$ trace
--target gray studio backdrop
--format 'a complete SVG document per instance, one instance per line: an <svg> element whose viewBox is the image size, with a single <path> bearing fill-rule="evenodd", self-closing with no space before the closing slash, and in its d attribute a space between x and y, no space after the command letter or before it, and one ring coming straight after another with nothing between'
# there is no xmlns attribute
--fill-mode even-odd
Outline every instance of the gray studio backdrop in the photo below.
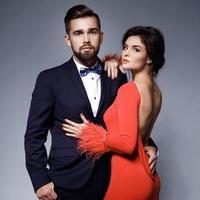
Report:
<svg viewBox="0 0 200 200"><path fill-rule="evenodd" d="M152 135L160 150L160 155L157 167L160 175L162 184L160 198L162 200L198 200L200 195L200 161L199 157L200 137L199 129L200 97L199 89L200 61L199 49L200 45L199 37L200 33L200 4L198 0L189 1L179 0L168 1L156 0L125 0L121 1L109 0L90 0L84 1L56 0L0 0L0 103L0 183L0 200L7 200L32 200L36 199L25 165L23 142L31 96L36 77L41 70L59 65L67 60L71 55L71 50L63 43L64 29L63 18L67 9L78 3L84 3L93 9L100 15L104 34L104 42L101 49L100 57L106 53L121 52L120 44L122 35L127 28L136 25L151 25L160 28L165 35L166 47L166 64L157 79L163 94L163 106Z"/></svg>

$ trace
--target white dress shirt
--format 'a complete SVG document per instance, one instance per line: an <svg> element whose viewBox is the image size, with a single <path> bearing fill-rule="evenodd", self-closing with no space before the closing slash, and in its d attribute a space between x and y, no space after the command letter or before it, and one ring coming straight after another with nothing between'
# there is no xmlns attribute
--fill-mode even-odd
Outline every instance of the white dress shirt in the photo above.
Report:
<svg viewBox="0 0 200 200"><path fill-rule="evenodd" d="M96 117L98 109L101 96L101 84L100 75L96 73L92 72L90 72L85 76L80 76L82 80L84 86L87 93L88 98L90 102L94 117ZM73 56L73 58L79 72L81 68L87 68L87 67L77 62Z"/></svg>

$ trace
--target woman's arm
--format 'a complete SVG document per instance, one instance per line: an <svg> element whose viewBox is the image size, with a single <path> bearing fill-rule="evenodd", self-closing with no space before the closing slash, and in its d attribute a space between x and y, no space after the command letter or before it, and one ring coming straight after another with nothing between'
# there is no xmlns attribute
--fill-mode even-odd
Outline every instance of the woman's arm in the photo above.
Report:
<svg viewBox="0 0 200 200"><path fill-rule="evenodd" d="M132 154L135 149L137 143L138 127L138 112L140 99L139 94L137 88L135 84L124 85L119 89L118 94L115 101L112 109L116 109L115 116L110 116L115 124L110 124L105 121L107 128L107 130L92 123L88 123L88 121L86 121L81 125L73 122L69 120L65 120L68 124L63 125L63 129L67 132L69 132L65 134L68 136L75 137L79 138L79 147L81 151L88 154L88 155L97 157L106 152L111 151L122 154Z"/></svg>
<svg viewBox="0 0 200 200"><path fill-rule="evenodd" d="M118 77L118 71L120 70L121 72L125 74L125 72L121 65L121 56L116 54L110 54L106 55L103 59L104 66L104 70L108 72L107 73L108 77L111 77L111 79L114 79Z"/></svg>
<svg viewBox="0 0 200 200"><path fill-rule="evenodd" d="M115 152L125 154L132 154L135 149L137 141L139 117L138 116L140 100L140 98L136 85L132 82L131 84L125 85L120 88L116 99L117 121L112 123L115 123L117 128L117 132L115 132L116 130L109 129L109 127L107 127L108 129L108 133L105 140L105 145L110 149Z"/></svg>

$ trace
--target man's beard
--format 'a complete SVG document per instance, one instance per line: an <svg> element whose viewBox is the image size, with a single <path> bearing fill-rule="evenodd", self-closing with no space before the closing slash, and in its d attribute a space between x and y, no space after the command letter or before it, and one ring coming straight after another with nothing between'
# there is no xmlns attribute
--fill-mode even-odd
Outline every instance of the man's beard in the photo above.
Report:
<svg viewBox="0 0 200 200"><path fill-rule="evenodd" d="M79 51L74 51L73 49L73 52L74 54L81 63L86 66L89 67L95 64L95 63L97 59L97 55L99 51L99 47L98 49L96 49L92 46L90 45L86 45L81 47L80 47ZM82 49L86 46L88 47L88 46L92 48L92 52L91 50L89 51L85 51ZM82 52L83 51L85 52Z"/></svg>

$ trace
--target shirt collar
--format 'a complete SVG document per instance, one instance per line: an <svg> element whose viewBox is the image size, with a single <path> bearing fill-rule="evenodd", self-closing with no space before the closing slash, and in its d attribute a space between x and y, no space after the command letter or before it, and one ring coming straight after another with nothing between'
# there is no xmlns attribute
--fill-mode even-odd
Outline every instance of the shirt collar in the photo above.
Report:
<svg viewBox="0 0 200 200"><path fill-rule="evenodd" d="M79 72L81 68L88 68L88 67L84 65L79 63L79 61L78 63L73 55L73 59L77 67L77 68ZM91 67L95 66L98 62L97 60L97 62Z"/></svg>

